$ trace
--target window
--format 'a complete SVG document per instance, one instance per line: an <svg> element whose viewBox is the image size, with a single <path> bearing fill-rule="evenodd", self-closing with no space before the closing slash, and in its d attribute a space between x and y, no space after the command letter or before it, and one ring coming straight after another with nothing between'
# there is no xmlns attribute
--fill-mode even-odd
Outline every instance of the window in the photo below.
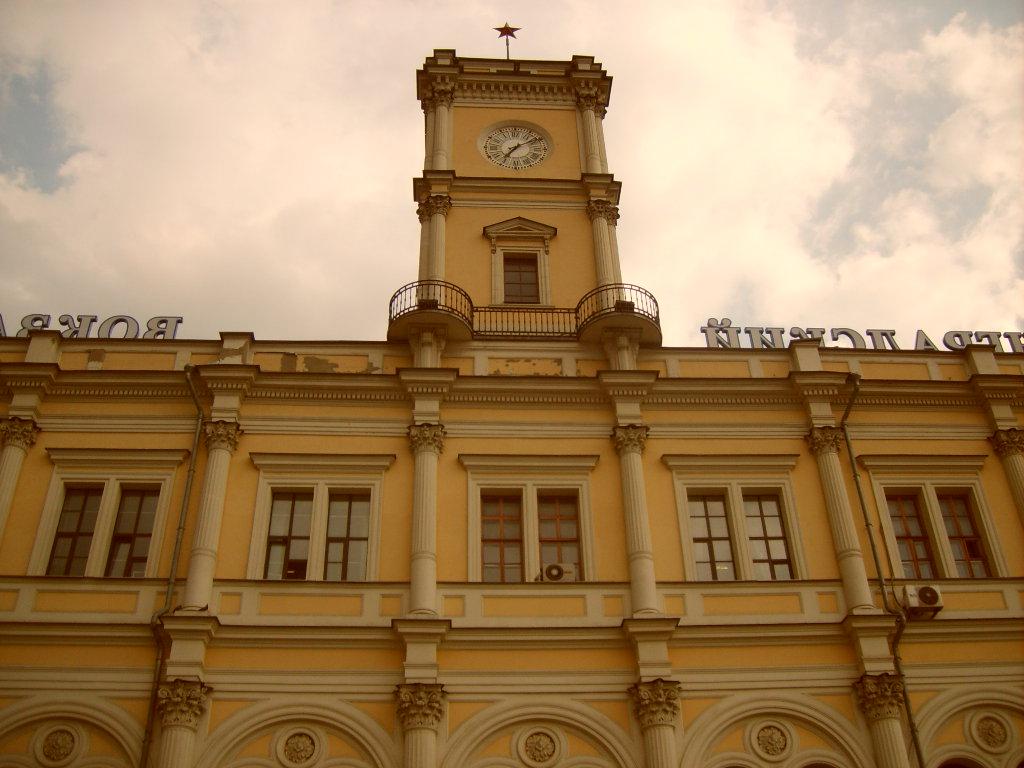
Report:
<svg viewBox="0 0 1024 768"><path fill-rule="evenodd" d="M260 471L247 574L248 579L323 581L339 582L376 580L379 566L377 544L380 540L381 496L384 473L394 460L395 455L305 454L252 453L252 461Z"/></svg>
<svg viewBox="0 0 1024 768"><path fill-rule="evenodd" d="M534 254L512 253L504 253L504 303L540 303L537 263L537 258Z"/></svg>
<svg viewBox="0 0 1024 768"><path fill-rule="evenodd" d="M462 454L459 458L468 471L469 515L469 580L491 583L517 583L539 581L544 566L559 563L571 570L576 581L592 578L593 547L589 511L589 474L597 462L597 456L499 456Z"/></svg>
<svg viewBox="0 0 1024 768"><path fill-rule="evenodd" d="M900 578L924 580L939 578L981 578L1005 573L1005 567L995 542L979 476L985 456L912 456L864 455L857 460L870 471L877 508L881 511L881 526L893 576Z"/></svg>
<svg viewBox="0 0 1024 768"><path fill-rule="evenodd" d="M551 239L557 234L557 228L523 217L517 217L483 227L483 235L490 240L492 264L491 304L514 303L552 305L548 265Z"/></svg>
<svg viewBox="0 0 1024 768"><path fill-rule="evenodd" d="M39 524L39 531L29 562L29 575L104 577L153 577L157 575L159 547L150 546L153 541L162 541L175 471L188 454L186 450L78 449L50 448L48 452L54 468Z"/></svg>
<svg viewBox="0 0 1024 768"><path fill-rule="evenodd" d="M672 470L675 483L686 578L694 581L783 580L801 578L806 572L798 542L798 522L795 514L789 475L796 462L797 455L778 455L689 456L665 455L662 460Z"/></svg>

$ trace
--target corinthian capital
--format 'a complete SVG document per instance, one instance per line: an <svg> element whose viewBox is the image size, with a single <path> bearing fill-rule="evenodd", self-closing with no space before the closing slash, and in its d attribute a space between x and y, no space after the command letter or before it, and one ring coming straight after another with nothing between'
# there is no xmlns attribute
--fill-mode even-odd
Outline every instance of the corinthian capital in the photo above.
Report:
<svg viewBox="0 0 1024 768"><path fill-rule="evenodd" d="M182 725L192 728L196 727L199 719L205 710L211 688L200 682L177 679L161 685L158 690L158 699L157 706L161 716L161 721L164 726Z"/></svg>
<svg viewBox="0 0 1024 768"><path fill-rule="evenodd" d="M870 722L874 722L886 718L900 718L903 702L903 684L898 676L888 673L884 673L876 675L863 674L854 684L860 706Z"/></svg>
<svg viewBox="0 0 1024 768"><path fill-rule="evenodd" d="M219 449L225 449L231 452L235 450L242 431L237 423L219 420L205 423L206 442L208 450Z"/></svg>
<svg viewBox="0 0 1024 768"><path fill-rule="evenodd" d="M632 425L618 426L614 428L612 436L616 448L619 453L630 452L630 451L640 453L643 451L649 431L649 427L640 425Z"/></svg>
<svg viewBox="0 0 1024 768"><path fill-rule="evenodd" d="M3 446L12 445L27 451L35 442L37 436L40 431L34 420L16 417L8 417L0 421L0 442Z"/></svg>
<svg viewBox="0 0 1024 768"><path fill-rule="evenodd" d="M409 426L408 431L411 449L415 454L423 451L432 451L439 454L442 452L446 432L444 426L440 424L418 424Z"/></svg>
<svg viewBox="0 0 1024 768"><path fill-rule="evenodd" d="M437 728L443 714L446 695L441 684L411 683L413 684L401 684L396 687L397 710L400 721L405 729L416 728Z"/></svg>
<svg viewBox="0 0 1024 768"><path fill-rule="evenodd" d="M416 212L420 223L423 224L429 221L431 214L429 206L426 201L422 201L417 204Z"/></svg>
<svg viewBox="0 0 1024 768"><path fill-rule="evenodd" d="M633 701L634 709L642 728L646 728L656 725L674 725L678 717L680 709L679 698L679 683L658 678L652 681L639 683L630 687L629 692Z"/></svg>
<svg viewBox="0 0 1024 768"><path fill-rule="evenodd" d="M813 454L817 456L826 453L838 453L843 439L843 434L841 429L834 427L814 427L806 438Z"/></svg>
<svg viewBox="0 0 1024 768"><path fill-rule="evenodd" d="M587 203L587 213L592 221L597 218L603 218L610 224L615 225L619 217L619 208L606 200L593 200Z"/></svg>
<svg viewBox="0 0 1024 768"><path fill-rule="evenodd" d="M430 93L434 106L441 106L450 107L453 102L455 93L455 82L447 78L435 78L431 84Z"/></svg>
<svg viewBox="0 0 1024 768"><path fill-rule="evenodd" d="M997 454L1001 456L1006 456L1024 453L1024 429L1014 428L1007 429L998 429L990 438Z"/></svg>
<svg viewBox="0 0 1024 768"><path fill-rule="evenodd" d="M600 95L597 87L588 83L582 83L576 86L575 92L577 104L580 109L588 110L592 110L597 107Z"/></svg>
<svg viewBox="0 0 1024 768"><path fill-rule="evenodd" d="M425 213L428 217L436 214L440 214L446 217L452 206L452 201L450 196L446 195L431 195L420 203ZM420 208L418 208L418 215L420 212Z"/></svg>

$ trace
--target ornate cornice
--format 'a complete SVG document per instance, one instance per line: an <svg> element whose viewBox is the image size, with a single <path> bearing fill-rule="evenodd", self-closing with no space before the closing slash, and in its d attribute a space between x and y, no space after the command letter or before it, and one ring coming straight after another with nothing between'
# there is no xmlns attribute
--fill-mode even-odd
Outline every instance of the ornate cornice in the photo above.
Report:
<svg viewBox="0 0 1024 768"><path fill-rule="evenodd" d="M396 689L397 711L401 723L404 729L419 728L436 728L439 724L443 715L446 696L442 684L412 683L398 685Z"/></svg>
<svg viewBox="0 0 1024 768"><path fill-rule="evenodd" d="M814 427L806 438L812 452L815 456L827 453L838 453L843 439L843 435L842 430L836 427Z"/></svg>
<svg viewBox="0 0 1024 768"><path fill-rule="evenodd" d="M997 454L1002 457L1006 456L1024 454L1024 429L1014 428L996 430L990 439Z"/></svg>
<svg viewBox="0 0 1024 768"><path fill-rule="evenodd" d="M675 725L680 712L679 695L679 683L659 678L648 682L641 682L630 687L629 691L637 718L644 729L657 725Z"/></svg>
<svg viewBox="0 0 1024 768"><path fill-rule="evenodd" d="M408 434L411 448L414 453L418 453L422 451L431 451L438 454L442 453L446 432L444 426L440 424L420 424L408 426Z"/></svg>
<svg viewBox="0 0 1024 768"><path fill-rule="evenodd" d="M421 201L420 206L423 207L428 217L438 214L447 216L452 206L452 198L448 195L434 194ZM416 213L420 213L419 207Z"/></svg>
<svg viewBox="0 0 1024 768"><path fill-rule="evenodd" d="M218 420L206 422L204 426L206 437L207 450L225 449L232 453L236 449L239 438L243 432L236 422Z"/></svg>
<svg viewBox="0 0 1024 768"><path fill-rule="evenodd" d="M619 453L632 452L642 453L650 430L647 426L631 424L632 425L618 426L613 429L612 437L616 448Z"/></svg>
<svg viewBox="0 0 1024 768"><path fill-rule="evenodd" d="M35 442L40 429L34 420L25 418L13 417L0 419L0 445L5 446L12 445L27 451Z"/></svg>
<svg viewBox="0 0 1024 768"><path fill-rule="evenodd" d="M606 200L592 200L587 203L587 214L592 221L597 218L603 218L610 224L614 225L619 218L619 210L617 206Z"/></svg>
<svg viewBox="0 0 1024 768"><path fill-rule="evenodd" d="M179 725L183 725L194 729L205 709L211 688L203 683L177 679L161 685L158 690L158 699L157 706L161 716L161 722L164 727Z"/></svg>
<svg viewBox="0 0 1024 768"><path fill-rule="evenodd" d="M900 717L903 705L903 684L898 676L888 673L883 673L877 675L863 674L853 685L858 698L858 703L870 722L874 722L883 719Z"/></svg>

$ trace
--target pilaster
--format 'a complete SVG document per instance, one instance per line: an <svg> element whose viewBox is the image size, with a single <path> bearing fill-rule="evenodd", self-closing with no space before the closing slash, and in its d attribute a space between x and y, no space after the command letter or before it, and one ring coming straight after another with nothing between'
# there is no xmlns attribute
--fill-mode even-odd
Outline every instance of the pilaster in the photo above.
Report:
<svg viewBox="0 0 1024 768"><path fill-rule="evenodd" d="M412 424L408 429L410 447L414 455L414 477L411 543L409 613L413 615L437 616L436 564L437 557L436 548L437 469L439 456L442 451L446 433L443 425L436 423Z"/></svg>
<svg viewBox="0 0 1024 768"><path fill-rule="evenodd" d="M437 648L451 627L451 620L416 619L392 619L392 626L402 639L405 647L404 675L406 683L437 683L438 677Z"/></svg>
<svg viewBox="0 0 1024 768"><path fill-rule="evenodd" d="M157 707L160 717L161 727L159 751L158 768L191 768L198 724L207 709L209 695L213 689L198 681L175 679L159 685Z"/></svg>
<svg viewBox="0 0 1024 768"><path fill-rule="evenodd" d="M632 611L632 616L645 616L658 615L662 613L658 605L651 538L646 499L646 488L641 456L649 431L648 427L636 424L614 427L612 438L620 458L623 509L625 519L627 555L629 564Z"/></svg>
<svg viewBox="0 0 1024 768"><path fill-rule="evenodd" d="M997 429L990 439L994 448L1002 463L1019 515L1024 523L1024 429L1017 428Z"/></svg>
<svg viewBox="0 0 1024 768"><path fill-rule="evenodd" d="M903 696L903 683L896 675L884 673L876 675L863 675L853 684L860 707L868 722L873 744L875 756L879 768L910 768L909 750L904 737L902 724Z"/></svg>
<svg viewBox="0 0 1024 768"><path fill-rule="evenodd" d="M680 723L679 683L661 678L633 685L629 690L633 702L634 712L642 730L647 768L677 768L677 733Z"/></svg>
<svg viewBox="0 0 1024 768"><path fill-rule="evenodd" d="M40 431L35 421L31 418L10 417L0 419L0 540L2 540L6 522L12 505L16 488L24 461L29 449L33 446Z"/></svg>
<svg viewBox="0 0 1024 768"><path fill-rule="evenodd" d="M404 740L404 768L436 768L436 754L437 732L445 712L446 694L441 684L419 683L400 684L396 689L397 714L403 730Z"/></svg>

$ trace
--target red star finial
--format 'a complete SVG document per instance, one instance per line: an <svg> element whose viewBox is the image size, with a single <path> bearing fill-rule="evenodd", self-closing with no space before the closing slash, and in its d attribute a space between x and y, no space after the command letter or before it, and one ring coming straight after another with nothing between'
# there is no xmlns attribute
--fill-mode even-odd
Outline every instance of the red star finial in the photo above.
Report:
<svg viewBox="0 0 1024 768"><path fill-rule="evenodd" d="M507 21L502 27L493 28L494 30L499 32L499 39L505 38L506 46L506 59L510 58L509 47L509 38L515 38L515 32L520 31L520 28L511 27Z"/></svg>

